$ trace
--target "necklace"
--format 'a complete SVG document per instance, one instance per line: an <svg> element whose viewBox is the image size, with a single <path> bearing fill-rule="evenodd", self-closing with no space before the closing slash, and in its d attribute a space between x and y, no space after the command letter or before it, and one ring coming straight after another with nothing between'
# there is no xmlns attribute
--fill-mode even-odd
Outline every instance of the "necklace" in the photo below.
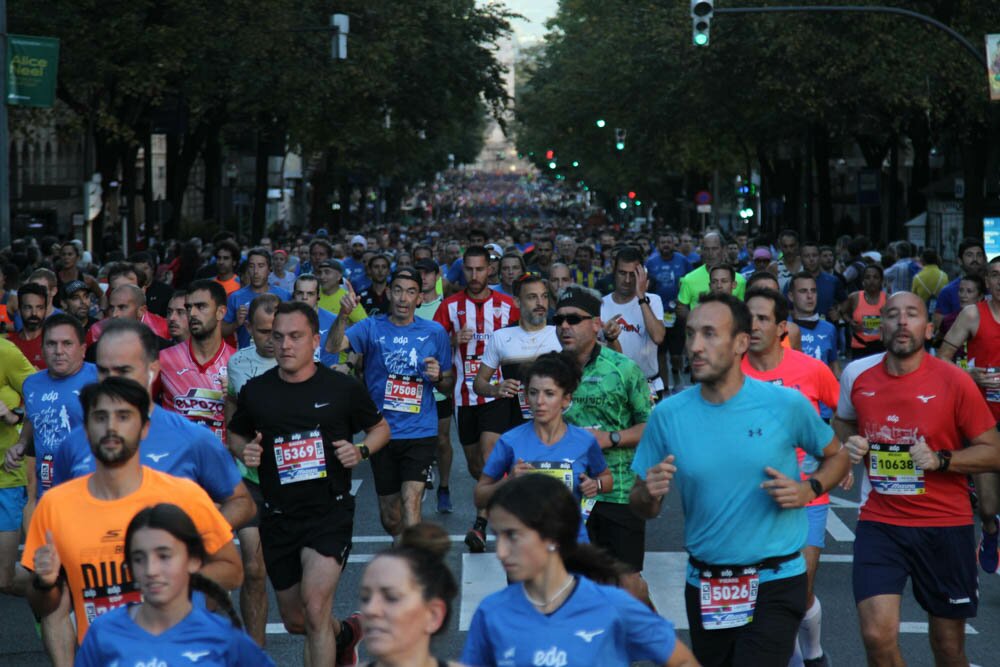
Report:
<svg viewBox="0 0 1000 667"><path fill-rule="evenodd" d="M521 587L527 600L533 605L540 608L546 607L552 603L562 595L574 582L576 578L571 575L566 582L549 600L539 601L533 598L528 592L526 587Z"/></svg>

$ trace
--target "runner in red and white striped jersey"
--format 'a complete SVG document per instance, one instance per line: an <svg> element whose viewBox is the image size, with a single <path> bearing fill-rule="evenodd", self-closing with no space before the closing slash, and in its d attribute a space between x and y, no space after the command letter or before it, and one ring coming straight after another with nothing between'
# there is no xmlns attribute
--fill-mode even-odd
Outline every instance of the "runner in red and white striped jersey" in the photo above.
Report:
<svg viewBox="0 0 1000 667"><path fill-rule="evenodd" d="M489 253L483 246L470 246L463 255L463 268L467 285L464 290L445 299L437 310L434 319L445 328L451 338L456 376L455 396L458 431L470 474L478 480L484 463L500 435L511 423L510 401L499 401L474 393L473 384L487 343L495 331L518 322L520 314L511 297L492 290L488 287L489 269ZM466 537L466 543L473 552L485 551L485 513L481 513ZM495 383L502 380L498 371L494 379Z"/></svg>

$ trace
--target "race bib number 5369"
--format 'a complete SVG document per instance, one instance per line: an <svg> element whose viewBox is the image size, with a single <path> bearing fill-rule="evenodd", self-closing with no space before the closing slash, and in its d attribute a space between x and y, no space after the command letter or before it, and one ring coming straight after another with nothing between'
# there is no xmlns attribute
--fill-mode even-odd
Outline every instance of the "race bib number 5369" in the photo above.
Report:
<svg viewBox="0 0 1000 667"><path fill-rule="evenodd" d="M274 453L279 480L282 485L323 478L327 476L324 447L320 431L316 430L305 433L299 433L276 437L274 441Z"/></svg>

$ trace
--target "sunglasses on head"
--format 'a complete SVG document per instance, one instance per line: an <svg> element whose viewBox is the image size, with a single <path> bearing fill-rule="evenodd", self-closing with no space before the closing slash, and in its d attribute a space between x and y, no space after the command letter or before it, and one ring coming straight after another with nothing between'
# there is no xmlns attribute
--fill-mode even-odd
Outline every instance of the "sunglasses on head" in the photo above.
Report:
<svg viewBox="0 0 1000 667"><path fill-rule="evenodd" d="M558 314L553 317L553 321L556 326L561 326L564 322L574 326L579 324L583 321L593 319L593 316L584 316L576 314L572 314L562 315Z"/></svg>

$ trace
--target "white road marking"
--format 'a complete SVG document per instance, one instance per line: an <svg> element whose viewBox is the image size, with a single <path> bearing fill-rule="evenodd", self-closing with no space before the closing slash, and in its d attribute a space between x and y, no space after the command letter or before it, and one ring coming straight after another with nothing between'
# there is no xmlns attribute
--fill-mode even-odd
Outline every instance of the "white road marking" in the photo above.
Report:
<svg viewBox="0 0 1000 667"><path fill-rule="evenodd" d="M835 540L843 542L852 542L856 539L852 530L837 516L836 512L831 508L828 512L826 530Z"/></svg>
<svg viewBox="0 0 1000 667"><path fill-rule="evenodd" d="M859 507L859 503L849 500L830 494L830 500L831 506L835 507L848 508L855 508L855 509Z"/></svg>
<svg viewBox="0 0 1000 667"><path fill-rule="evenodd" d="M503 568L495 554L491 553L476 554L464 553L462 557L462 571L460 579L461 593L459 631L468 631L475 610L485 597L504 588L507 584L506 575Z"/></svg>

